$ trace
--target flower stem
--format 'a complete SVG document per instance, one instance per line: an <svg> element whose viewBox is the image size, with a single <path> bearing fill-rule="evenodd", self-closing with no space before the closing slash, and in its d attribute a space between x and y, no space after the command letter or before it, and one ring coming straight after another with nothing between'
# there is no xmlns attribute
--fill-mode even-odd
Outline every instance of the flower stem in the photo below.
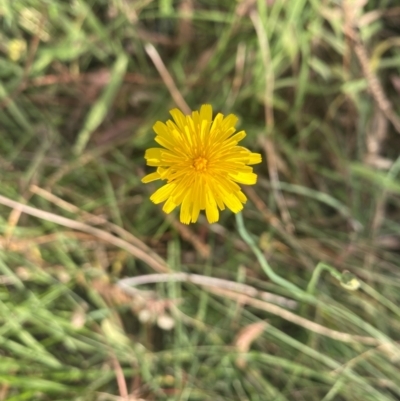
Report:
<svg viewBox="0 0 400 401"><path fill-rule="evenodd" d="M273 271L263 254L245 227L241 211L235 215L238 229L239 233L242 238L251 249L255 255L263 270L271 281L280 286L286 289L295 296L300 299L305 300L311 301L314 297L310 297L305 291L280 276Z"/></svg>

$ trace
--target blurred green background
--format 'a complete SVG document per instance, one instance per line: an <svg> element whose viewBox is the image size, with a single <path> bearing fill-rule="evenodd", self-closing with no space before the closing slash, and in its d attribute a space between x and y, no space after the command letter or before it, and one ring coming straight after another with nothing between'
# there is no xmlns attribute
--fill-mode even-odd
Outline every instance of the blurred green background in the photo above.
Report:
<svg viewBox="0 0 400 401"><path fill-rule="evenodd" d="M0 400L16 401L29 400L159 400L394 401L400 399L400 261L400 6L397 1L321 0L0 0ZM254 248L238 232L234 214L224 210L218 223L210 226L203 217L195 225L183 226L176 215L167 216L148 199L160 183L140 184L141 177L152 170L145 166L144 151L155 144L152 126L157 120L166 121L170 108L195 109L209 102L217 112L237 114L240 128L248 132L243 145L263 155L263 163L253 167L259 178L256 186L245 188L248 201L242 214ZM306 302L294 292L269 279L261 267L267 261L277 274L305 291L314 271L316 280L313 302ZM349 270L362 286L355 292L340 285L340 272ZM161 274L168 272L193 274L172 282ZM160 283L134 282L136 291L120 280L128 277ZM338 270L314 270L319 262Z"/></svg>

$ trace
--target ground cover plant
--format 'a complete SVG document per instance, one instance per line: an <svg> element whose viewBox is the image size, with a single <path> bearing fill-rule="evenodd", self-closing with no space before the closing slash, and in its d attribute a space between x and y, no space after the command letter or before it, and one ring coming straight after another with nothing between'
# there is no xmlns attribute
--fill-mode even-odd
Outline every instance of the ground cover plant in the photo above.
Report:
<svg viewBox="0 0 400 401"><path fill-rule="evenodd" d="M69 0L0 0L0 400L225 400L389 401L400 400L400 262L400 108L400 9L395 1L239 0ZM237 130L248 133L240 144L262 156L262 163L252 166L258 183L242 188L248 200L241 214L221 210L218 222L210 225L203 212L194 224L181 224L178 210L167 215L149 198L162 184L140 180L155 170L146 166L145 151L155 147L153 124L169 119L168 111L177 108L186 114L210 103L216 112L238 116Z"/></svg>

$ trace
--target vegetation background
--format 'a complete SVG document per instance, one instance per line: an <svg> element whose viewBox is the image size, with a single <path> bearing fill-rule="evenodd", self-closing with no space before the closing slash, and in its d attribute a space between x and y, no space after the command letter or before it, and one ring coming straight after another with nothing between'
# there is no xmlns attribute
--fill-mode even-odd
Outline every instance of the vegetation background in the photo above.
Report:
<svg viewBox="0 0 400 401"><path fill-rule="evenodd" d="M400 399L400 261L400 155L400 7L398 1L326 0L0 0L0 232L0 400L101 400L307 400L392 401ZM236 114L248 134L244 146L263 154L263 164L254 167L259 177L257 185L245 189L249 200L242 215L249 234L238 232L234 214L224 211L218 224L208 225L204 218L194 225L182 226L176 216L167 216L148 199L158 184L141 185L140 178L148 171L143 157L145 149L154 145L152 127L156 120L166 121L170 108L195 109L208 102L219 112ZM269 269L305 292L313 274L314 296L281 285ZM346 269L356 276L362 287L354 292L339 283L358 284L340 275ZM167 272L192 274L174 275L175 281L165 279Z"/></svg>

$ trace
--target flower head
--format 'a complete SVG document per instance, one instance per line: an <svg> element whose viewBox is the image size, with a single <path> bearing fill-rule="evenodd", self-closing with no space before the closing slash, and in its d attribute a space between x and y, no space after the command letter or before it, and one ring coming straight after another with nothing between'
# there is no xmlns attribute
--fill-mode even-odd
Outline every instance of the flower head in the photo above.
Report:
<svg viewBox="0 0 400 401"><path fill-rule="evenodd" d="M238 119L235 115L231 114L225 117L220 113L212 120L212 105L202 105L200 111L194 111L191 115L185 116L178 108L170 111L174 121L168 120L165 124L159 121L152 127L157 134L155 141L164 148L151 148L146 151L145 156L148 165L157 167L157 171L147 175L141 181L147 183L156 180L167 180L166 184L157 190L150 198L156 204L166 201L163 207L164 213L169 213L181 204L180 221L185 224L197 221L200 211L205 210L208 222L213 223L219 220L219 209L224 210L226 205L234 214L240 211L247 199L237 183L251 185L256 183L257 177L249 165L261 163L262 156L236 144L247 135L243 130L235 134L235 125Z"/></svg>

